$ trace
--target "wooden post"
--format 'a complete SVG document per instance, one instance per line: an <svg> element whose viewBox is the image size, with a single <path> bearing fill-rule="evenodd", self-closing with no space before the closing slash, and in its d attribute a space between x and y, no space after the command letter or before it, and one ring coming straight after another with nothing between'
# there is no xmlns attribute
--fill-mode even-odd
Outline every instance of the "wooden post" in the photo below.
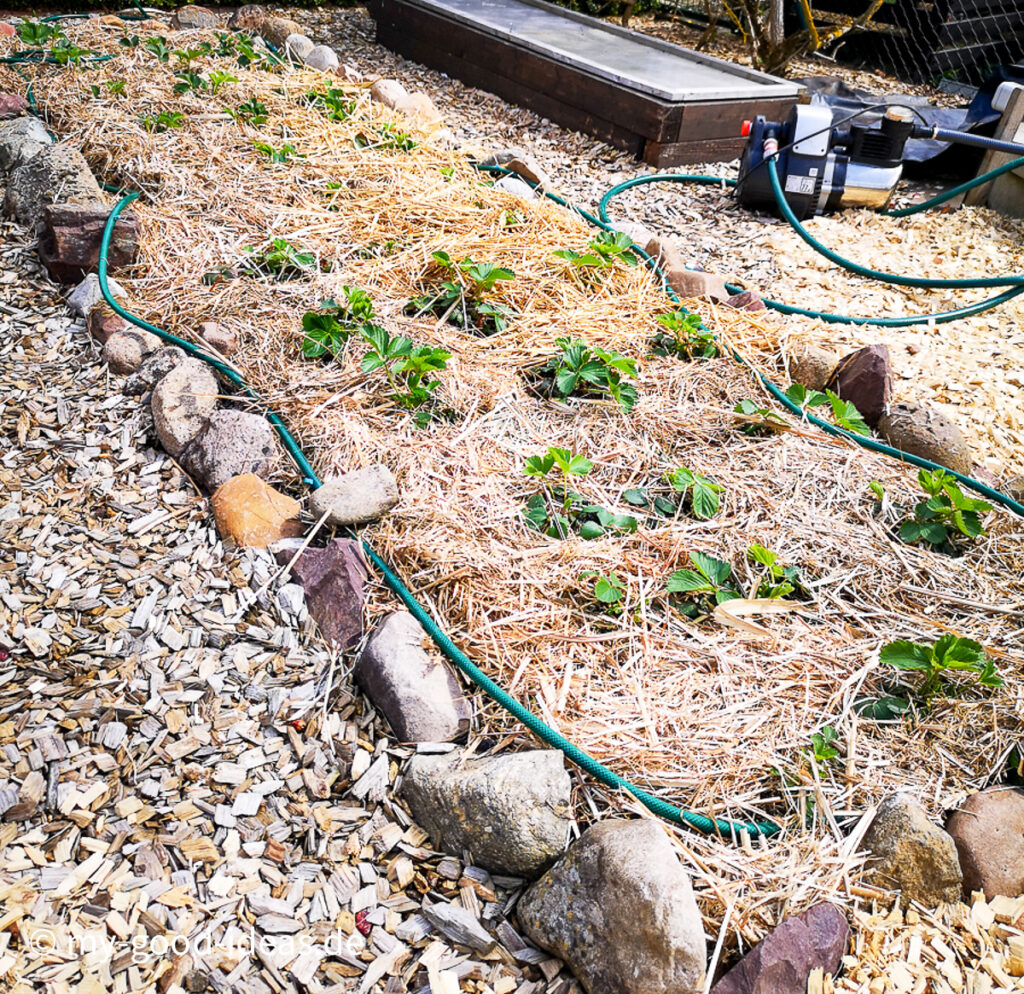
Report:
<svg viewBox="0 0 1024 994"><path fill-rule="evenodd" d="M1024 89L1019 89L1013 93L1001 118L994 136L997 140L1013 141L1019 127L1024 121ZM964 205L974 206L986 204L993 184L990 182L969 190L963 200ZM978 174L981 175L1010 160L1013 156L1007 153L992 151L987 151L983 159Z"/></svg>

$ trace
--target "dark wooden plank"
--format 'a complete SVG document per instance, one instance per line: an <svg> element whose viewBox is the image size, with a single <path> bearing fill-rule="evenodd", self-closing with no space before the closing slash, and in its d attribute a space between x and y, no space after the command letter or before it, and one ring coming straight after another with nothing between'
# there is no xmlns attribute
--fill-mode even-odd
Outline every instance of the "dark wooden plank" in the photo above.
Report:
<svg viewBox="0 0 1024 994"><path fill-rule="evenodd" d="M731 139L696 140L668 143L647 142L644 149L643 160L656 168L665 168L696 163L726 161L739 157L745 144L745 138L740 137Z"/></svg>
<svg viewBox="0 0 1024 994"><path fill-rule="evenodd" d="M676 141L741 139L741 127L744 120L752 119L761 113L771 120L783 120L796 100L784 98L772 98L763 100L689 103L684 105L681 128Z"/></svg>
<svg viewBox="0 0 1024 994"><path fill-rule="evenodd" d="M502 41L468 26L399 0L381 0L378 21L378 40L401 51L414 40L427 43L434 49L430 57L417 60L446 71L446 56L453 56L518 82L536 92L556 94L559 102L650 138L664 140L678 135L682 105L664 102Z"/></svg>
<svg viewBox="0 0 1024 994"><path fill-rule="evenodd" d="M999 14L949 22L940 25L937 34L938 47L954 47L964 43L968 44L989 41L1008 41L1016 36L1020 40L1024 21L1024 9L1014 14Z"/></svg>
<svg viewBox="0 0 1024 994"><path fill-rule="evenodd" d="M439 68L470 86L486 90L512 103L526 107L564 127L595 136L613 146L639 157L644 147L645 137L637 132L565 103L552 94L536 91L516 79L510 79L497 71L494 65L486 68L452 53L441 51L431 41L414 36L400 26L383 18L378 23L378 38L382 44L409 59L434 68Z"/></svg>

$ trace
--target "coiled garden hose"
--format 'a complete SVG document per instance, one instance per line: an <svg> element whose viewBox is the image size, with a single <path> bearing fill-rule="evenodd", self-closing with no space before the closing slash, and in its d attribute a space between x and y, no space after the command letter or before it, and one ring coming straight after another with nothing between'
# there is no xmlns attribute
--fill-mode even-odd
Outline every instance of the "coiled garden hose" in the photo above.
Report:
<svg viewBox="0 0 1024 994"><path fill-rule="evenodd" d="M666 820L707 833L715 833L735 840L739 833L769 837L781 832L780 826L770 822L744 822L713 818L672 805L638 787L605 766L544 722L482 672L454 643L400 579L364 540L362 546L370 562L379 571L385 582L422 626L441 652L477 686L548 745L561 751L568 760L608 787L627 792L653 813ZM110 292L107 274L109 245L117 219L123 210L140 196L136 191L123 197L112 210L104 227L99 256L98 278L101 291L107 304L124 319L210 365L238 387L243 396L259 403L259 398L238 372L193 344L156 326L125 309ZM278 433L287 452L302 474L305 483L313 488L320 487L321 482L299 445L277 414L263 406L263 412Z"/></svg>

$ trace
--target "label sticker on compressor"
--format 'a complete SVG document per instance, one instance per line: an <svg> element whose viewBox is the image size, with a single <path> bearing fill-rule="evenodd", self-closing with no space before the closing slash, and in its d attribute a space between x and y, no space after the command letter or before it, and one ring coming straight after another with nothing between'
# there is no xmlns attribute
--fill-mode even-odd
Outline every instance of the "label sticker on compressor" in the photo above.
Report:
<svg viewBox="0 0 1024 994"><path fill-rule="evenodd" d="M813 194L815 189L816 179L810 176L791 175L787 176L784 188L786 192L791 192L801 194Z"/></svg>

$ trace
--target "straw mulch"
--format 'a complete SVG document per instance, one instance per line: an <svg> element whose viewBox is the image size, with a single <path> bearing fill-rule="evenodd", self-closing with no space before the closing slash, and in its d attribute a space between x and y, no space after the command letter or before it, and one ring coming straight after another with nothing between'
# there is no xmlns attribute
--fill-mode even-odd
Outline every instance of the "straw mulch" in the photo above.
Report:
<svg viewBox="0 0 1024 994"><path fill-rule="evenodd" d="M799 427L758 439L738 432L731 411L738 399L761 396L749 372L727 359L692 363L650 357L648 343L668 302L646 270L621 268L595 290L576 283L554 251L583 248L592 232L578 217L550 202L527 204L491 188L458 153L425 134L412 152L354 148L357 134L401 119L370 101L367 87L344 86L357 104L349 120L333 124L299 98L326 78L301 71L273 74L222 64L239 78L216 98L172 95L173 71L142 50L117 48L120 29L91 22L68 29L79 44L119 56L93 71L29 70L51 128L85 153L102 179L141 188L142 258L125 284L138 314L186 337L204 320L217 320L241 334L237 365L291 427L322 476L383 460L399 478L403 502L365 535L465 651L494 678L584 749L663 798L720 817L779 820L786 832L772 843L723 841L676 832L681 855L693 872L711 935L724 926L750 943L782 916L825 896L844 903L873 892L860 884L858 841L873 806L893 789L912 790L936 813L1000 776L1021 727L1022 523L998 512L989 517L990 534L956 560L895 543L872 517L868 481L879 478L899 500L912 498L913 476L897 464ZM723 511L706 523L683 518L624 538L554 541L525 528L519 511L538 486L520 473L524 459L553 444L592 458L596 470L574 487L597 503L624 513L623 489L657 484L666 470L685 465L723 484ZM345 285L367 289L386 327L453 353L438 394L450 417L421 430L392 402L384 376L358 371L364 348L353 341L335 363L310 362L300 356L302 314ZM919 720L880 724L855 717L853 700L881 685L877 647L898 636L932 640L948 629L978 639L997 657L1008 686L940 701ZM733 562L745 591L753 581L743 553L755 541L802 570L815 598L799 614L763 619L771 635L760 640L708 620L692 623L667 606L664 580L697 549ZM448 324L400 316L404 303L424 286L433 249L511 267L517 276L497 294L520 313L506 333L475 339ZM628 416L608 402L548 402L531 393L522 374L553 354L555 338L569 334L639 359L638 405ZM289 282L244 278L204 286L202 273L244 261L243 248L282 237L318 255L322 272ZM708 322L742 352L770 356L787 327L712 309ZM627 608L617 619L599 612L582 573L615 571L629 586ZM839 731L840 760L816 769L805 756L809 735L826 724ZM579 817L637 806L579 779ZM269 121L256 130L219 113L255 96L268 107ZM254 151L253 140L293 144L306 160L271 166ZM142 130L138 115L183 110L185 126L157 135ZM526 737L506 714L488 706L483 727L494 736ZM93 98L90 85L124 78L125 96ZM384 587L374 589L373 616L395 607ZM300 489L290 465L281 469L281 484Z"/></svg>

